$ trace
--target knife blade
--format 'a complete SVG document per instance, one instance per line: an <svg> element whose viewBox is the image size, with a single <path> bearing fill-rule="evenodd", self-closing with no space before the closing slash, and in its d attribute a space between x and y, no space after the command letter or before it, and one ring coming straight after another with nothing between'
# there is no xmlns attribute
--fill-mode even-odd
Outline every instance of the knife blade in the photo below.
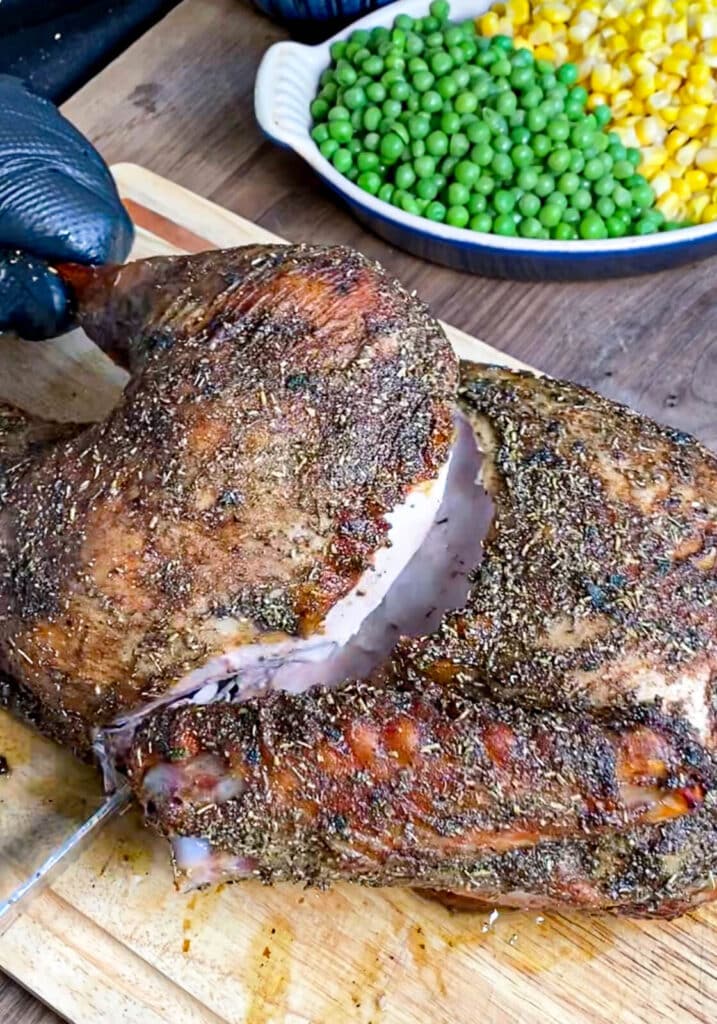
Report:
<svg viewBox="0 0 717 1024"><path fill-rule="evenodd" d="M104 800L98 809L63 843L52 852L33 874L23 881L0 906L0 935L4 932L20 910L58 876L79 853L94 834L106 823L128 805L131 799L131 788L124 781L113 794Z"/></svg>

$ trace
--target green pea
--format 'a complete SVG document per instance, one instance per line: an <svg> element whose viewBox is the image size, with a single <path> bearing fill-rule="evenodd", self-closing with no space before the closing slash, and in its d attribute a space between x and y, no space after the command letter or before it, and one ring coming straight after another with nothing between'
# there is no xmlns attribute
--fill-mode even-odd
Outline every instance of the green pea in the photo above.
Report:
<svg viewBox="0 0 717 1024"><path fill-rule="evenodd" d="M558 81L568 86L572 85L577 81L579 73L578 68L574 63L568 62L558 68L556 74Z"/></svg>
<svg viewBox="0 0 717 1024"><path fill-rule="evenodd" d="M439 157L445 155L448 151L448 139L445 132L437 130L430 133L426 139L426 147L428 153L435 157Z"/></svg>
<svg viewBox="0 0 717 1024"><path fill-rule="evenodd" d="M513 60L513 70L510 77L510 82L513 88L517 90L524 90L531 86L534 82L534 73L532 67L520 63L516 65L515 60Z"/></svg>
<svg viewBox="0 0 717 1024"><path fill-rule="evenodd" d="M378 154L374 152L370 152L363 150L356 156L356 164L360 172L374 170L378 168L380 162Z"/></svg>
<svg viewBox="0 0 717 1024"><path fill-rule="evenodd" d="M362 110L357 108L351 111L350 123L354 131L359 131L363 126L363 114Z"/></svg>
<svg viewBox="0 0 717 1024"><path fill-rule="evenodd" d="M576 240L578 236L574 229L569 223L561 222L552 230L552 237L556 240L563 241Z"/></svg>
<svg viewBox="0 0 717 1024"><path fill-rule="evenodd" d="M364 72L373 78L377 78L385 71L383 59L376 54L370 54L364 61L361 67Z"/></svg>
<svg viewBox="0 0 717 1024"><path fill-rule="evenodd" d="M494 151L491 145L487 143L479 143L473 146L470 152L472 161L481 167L485 167L489 165L493 159L494 155Z"/></svg>
<svg viewBox="0 0 717 1024"><path fill-rule="evenodd" d="M616 208L614 201L608 196L601 196L597 201L595 205L597 212L606 220L612 216L615 212Z"/></svg>
<svg viewBox="0 0 717 1024"><path fill-rule="evenodd" d="M551 204L559 206L561 210L566 209L569 204L567 196L563 193L557 190L549 194L546 199L546 204Z"/></svg>
<svg viewBox="0 0 717 1024"><path fill-rule="evenodd" d="M329 111L328 118L329 121L343 121L348 120L350 114L348 110L345 106L339 104L335 106Z"/></svg>
<svg viewBox="0 0 717 1024"><path fill-rule="evenodd" d="M435 173L436 165L434 157L428 154L419 156L415 159L414 164L415 173L419 178L423 179L432 177Z"/></svg>
<svg viewBox="0 0 717 1024"><path fill-rule="evenodd" d="M584 107L587 102L588 96L588 92L583 86L577 85L572 88L569 95L571 101Z"/></svg>
<svg viewBox="0 0 717 1024"><path fill-rule="evenodd" d="M590 181L596 181L604 176L604 165L602 159L597 156L586 161L583 173L585 178Z"/></svg>
<svg viewBox="0 0 717 1024"><path fill-rule="evenodd" d="M654 190L648 185L640 185L630 189L634 204L644 209L649 207L654 203L655 197Z"/></svg>
<svg viewBox="0 0 717 1024"><path fill-rule="evenodd" d="M351 64L341 59L337 64L335 75L336 79L342 86L347 87L353 85L358 77L357 72Z"/></svg>
<svg viewBox="0 0 717 1024"><path fill-rule="evenodd" d="M544 173L539 175L534 187L534 191L539 197L544 198L554 191L555 187L555 180L553 176L546 173Z"/></svg>
<svg viewBox="0 0 717 1024"><path fill-rule="evenodd" d="M547 162L548 166L552 172L559 175L568 170L570 165L570 151L566 149L557 149L548 155Z"/></svg>
<svg viewBox="0 0 717 1024"><path fill-rule="evenodd" d="M609 238L623 237L626 233L627 229L626 226L619 217L613 215L607 217L605 222Z"/></svg>
<svg viewBox="0 0 717 1024"><path fill-rule="evenodd" d="M605 175L593 184L593 190L596 195L600 196L607 195L611 195L615 188L616 184L614 178L610 175Z"/></svg>
<svg viewBox="0 0 717 1024"><path fill-rule="evenodd" d="M450 226L461 228L466 227L470 218L467 208L463 205L454 205L448 207L445 220Z"/></svg>
<svg viewBox="0 0 717 1024"><path fill-rule="evenodd" d="M311 134L312 137L317 144L325 142L329 137L328 126L325 124L318 124L312 129Z"/></svg>
<svg viewBox="0 0 717 1024"><path fill-rule="evenodd" d="M481 121L474 121L466 127L466 134L470 142L478 144L491 141L491 130L485 122Z"/></svg>
<svg viewBox="0 0 717 1024"><path fill-rule="evenodd" d="M420 93L426 93L431 90L435 80L434 75L428 70L422 70L416 72L413 76L412 83L415 90Z"/></svg>
<svg viewBox="0 0 717 1024"><path fill-rule="evenodd" d="M408 82L404 80L400 80L393 83L390 89L390 95L393 100L403 102L411 95L411 87Z"/></svg>
<svg viewBox="0 0 717 1024"><path fill-rule="evenodd" d="M384 116L391 119L395 119L398 118L402 111L402 107L400 102L391 98L389 98L384 101L381 108Z"/></svg>
<svg viewBox="0 0 717 1024"><path fill-rule="evenodd" d="M534 217L530 216L524 218L519 225L519 232L522 237L533 239L541 237L542 232L540 221Z"/></svg>
<svg viewBox="0 0 717 1024"><path fill-rule="evenodd" d="M553 148L550 138L544 134L540 133L533 136L531 147L536 156L539 158L545 157Z"/></svg>
<svg viewBox="0 0 717 1024"><path fill-rule="evenodd" d="M434 90L430 90L422 94L421 103L421 107L425 112L434 113L440 111L443 105L443 99L438 92Z"/></svg>
<svg viewBox="0 0 717 1024"><path fill-rule="evenodd" d="M570 135L570 125L566 118L559 118L549 122L546 130L549 137L554 141L564 141L568 139Z"/></svg>
<svg viewBox="0 0 717 1024"><path fill-rule="evenodd" d="M480 177L481 173L479 166L473 162L468 160L462 160L457 164L454 172L456 181L469 189L473 188Z"/></svg>
<svg viewBox="0 0 717 1024"><path fill-rule="evenodd" d="M510 137L515 144L519 145L525 145L529 143L531 139L531 131L525 126L514 126L510 132Z"/></svg>
<svg viewBox="0 0 717 1024"><path fill-rule="evenodd" d="M541 208L541 203L539 197L532 193L528 192L523 194L518 200L518 208L525 217L536 217Z"/></svg>
<svg viewBox="0 0 717 1024"><path fill-rule="evenodd" d="M453 70L452 75L457 87L458 87L459 91L464 90L469 86L471 80L470 75L470 69L467 67L458 67Z"/></svg>
<svg viewBox="0 0 717 1024"><path fill-rule="evenodd" d="M438 222L443 222L446 217L447 209L445 205L439 201L434 201L429 203L425 211L425 216L429 219Z"/></svg>
<svg viewBox="0 0 717 1024"><path fill-rule="evenodd" d="M540 209L539 216L540 223L547 228L553 228L561 221L563 214L561 207L554 203L548 202Z"/></svg>
<svg viewBox="0 0 717 1024"><path fill-rule="evenodd" d="M362 189L374 195L376 195L381 187L381 179L378 173L374 171L367 171L360 174L355 183ZM390 198L385 201L390 201Z"/></svg>
<svg viewBox="0 0 717 1024"><path fill-rule="evenodd" d="M380 146L380 154L383 162L389 165L396 163L400 158L403 152L404 144L403 140L394 132L390 132L381 139Z"/></svg>
<svg viewBox="0 0 717 1024"><path fill-rule="evenodd" d="M493 225L493 220L489 213L485 212L480 212L473 216L469 223L469 227L474 231L485 233L491 232Z"/></svg>
<svg viewBox="0 0 717 1024"><path fill-rule="evenodd" d="M517 110L518 104L518 100L516 95L512 90L508 89L498 95L495 104L495 108L499 114L505 117L511 115Z"/></svg>
<svg viewBox="0 0 717 1024"><path fill-rule="evenodd" d="M560 191L569 196L575 194L580 187L580 179L578 175L569 171L563 174L558 180L558 187Z"/></svg>
<svg viewBox="0 0 717 1024"><path fill-rule="evenodd" d="M405 51L409 57L417 56L423 52L425 48L424 42L420 35L416 34L415 32L411 32L407 36Z"/></svg>
<svg viewBox="0 0 717 1024"><path fill-rule="evenodd" d="M353 156L349 149L340 147L333 154L331 159L334 166L338 172L345 175L353 163Z"/></svg>
<svg viewBox="0 0 717 1024"><path fill-rule="evenodd" d="M440 121L440 129L450 136L459 131L461 126L461 118L455 111L447 110L442 113Z"/></svg>
<svg viewBox="0 0 717 1024"><path fill-rule="evenodd" d="M507 135L501 134L493 137L491 144L496 152L501 153L508 153L513 149L510 137ZM531 152L531 158L532 156L532 150Z"/></svg>
<svg viewBox="0 0 717 1024"><path fill-rule="evenodd" d="M365 150L374 152L379 150L381 138L377 131L371 131L366 134L363 139L363 146Z"/></svg>
<svg viewBox="0 0 717 1024"><path fill-rule="evenodd" d="M450 11L450 5L448 0L432 0L429 9L431 16L439 22L444 22L448 19Z"/></svg>
<svg viewBox="0 0 717 1024"><path fill-rule="evenodd" d="M515 221L511 214L499 214L495 219L493 223L493 229L494 233L504 236L514 236L517 234Z"/></svg>
<svg viewBox="0 0 717 1024"><path fill-rule="evenodd" d="M331 44L329 52L333 61L337 62L343 57L348 43L344 40L340 40Z"/></svg>
<svg viewBox="0 0 717 1024"><path fill-rule="evenodd" d="M310 110L312 117L316 120L320 120L326 117L330 108L328 101L322 98L317 98L310 104Z"/></svg>
<svg viewBox="0 0 717 1024"><path fill-rule="evenodd" d="M580 212L584 212L591 208L593 204L593 199L589 190L585 188L578 188L571 197L571 205Z"/></svg>
<svg viewBox="0 0 717 1024"><path fill-rule="evenodd" d="M449 206L465 206L468 202L470 195L470 190L464 185L455 180L448 188L447 195Z"/></svg>
<svg viewBox="0 0 717 1024"><path fill-rule="evenodd" d="M585 158L582 152L578 149L569 149L570 157L569 170L580 175L583 172L585 164Z"/></svg>
<svg viewBox="0 0 717 1024"><path fill-rule="evenodd" d="M579 229L580 237L586 240L600 240L608 237L608 233L606 225L604 221L600 215L594 211L587 211L580 222Z"/></svg>
<svg viewBox="0 0 717 1024"><path fill-rule="evenodd" d="M429 59L429 64L434 74L438 77L446 75L452 70L454 63L450 55L443 50L439 50L432 55Z"/></svg>
<svg viewBox="0 0 717 1024"><path fill-rule="evenodd" d="M531 191L534 189L539 177L539 172L533 167L526 167L521 169L517 177L517 183L518 187L525 191Z"/></svg>
<svg viewBox="0 0 717 1024"><path fill-rule="evenodd" d="M416 174L411 164L407 163L403 163L396 168L394 177L395 185L402 190L409 190L416 180Z"/></svg>
<svg viewBox="0 0 717 1024"><path fill-rule="evenodd" d="M368 99L372 104L380 104L386 99L387 93L385 86L379 82L373 82L367 86L365 91Z"/></svg>
<svg viewBox="0 0 717 1024"><path fill-rule="evenodd" d="M416 192L421 199L430 200L435 199L440 190L434 176L423 178L419 177L416 187Z"/></svg>
<svg viewBox="0 0 717 1024"><path fill-rule="evenodd" d="M461 115L465 114L474 113L478 105L478 100L474 93L470 92L461 92L455 97L454 108L457 113Z"/></svg>
<svg viewBox="0 0 717 1024"><path fill-rule="evenodd" d="M609 107L605 105L599 105L594 108L593 112L599 126L602 127L606 126L612 119L612 113Z"/></svg>
<svg viewBox="0 0 717 1024"><path fill-rule="evenodd" d="M631 176L634 170L633 165L630 161L624 158L614 160L612 171L614 177L618 179L625 179Z"/></svg>
<svg viewBox="0 0 717 1024"><path fill-rule="evenodd" d="M626 158L632 163L634 167L638 166L641 160L641 154L639 150L635 148L628 148L627 151Z"/></svg>
<svg viewBox="0 0 717 1024"><path fill-rule="evenodd" d="M330 138L340 143L347 142L352 136L354 130L349 120L333 120L328 124Z"/></svg>
<svg viewBox="0 0 717 1024"><path fill-rule="evenodd" d="M511 155L515 168L523 168L528 166L534 161L534 153L530 146L526 144L520 144L513 147L511 151Z"/></svg>
<svg viewBox="0 0 717 1024"><path fill-rule="evenodd" d="M485 212L487 209L487 198L481 194L473 193L468 200L467 207L472 217L474 214Z"/></svg>
<svg viewBox="0 0 717 1024"><path fill-rule="evenodd" d="M495 181L493 177L483 173L480 178L476 182L474 186L474 191L479 194L486 196L492 194L495 188Z"/></svg>
<svg viewBox="0 0 717 1024"><path fill-rule="evenodd" d="M583 116L583 110L581 105L574 102L569 98L568 98L563 107L564 115L572 122L577 122L581 120Z"/></svg>
<svg viewBox="0 0 717 1024"><path fill-rule="evenodd" d="M498 189L493 196L493 205L497 213L505 214L513 211L516 204L516 198L513 192L507 189Z"/></svg>
<svg viewBox="0 0 717 1024"><path fill-rule="evenodd" d="M512 161L509 155L505 153L495 153L491 165L493 172L498 178L505 179L511 178L514 170Z"/></svg>

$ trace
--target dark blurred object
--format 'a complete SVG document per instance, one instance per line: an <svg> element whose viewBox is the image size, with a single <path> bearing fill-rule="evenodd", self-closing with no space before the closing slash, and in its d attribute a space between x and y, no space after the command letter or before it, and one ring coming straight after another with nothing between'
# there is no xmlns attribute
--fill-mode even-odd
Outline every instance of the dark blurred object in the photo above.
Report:
<svg viewBox="0 0 717 1024"><path fill-rule="evenodd" d="M285 26L295 39L308 43L324 41L351 22L374 10L387 4L391 0L254 0L255 6L274 21Z"/></svg>
<svg viewBox="0 0 717 1024"><path fill-rule="evenodd" d="M32 0L0 0L0 70L25 79L36 93L60 103L74 92L173 7L179 0Z"/></svg>
<svg viewBox="0 0 717 1024"><path fill-rule="evenodd" d="M70 322L70 302L62 281L46 262L100 263L124 260L132 241L132 226L107 167L92 145L62 116L51 102L33 95L19 79L0 74L0 330L11 329L29 339L57 336Z"/></svg>

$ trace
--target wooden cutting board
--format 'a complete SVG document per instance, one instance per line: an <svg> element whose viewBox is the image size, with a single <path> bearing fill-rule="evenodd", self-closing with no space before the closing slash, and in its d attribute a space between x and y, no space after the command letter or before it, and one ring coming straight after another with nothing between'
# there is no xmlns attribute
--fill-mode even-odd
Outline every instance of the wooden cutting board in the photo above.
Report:
<svg viewBox="0 0 717 1024"><path fill-rule="evenodd" d="M134 810L107 827L61 877L15 920L0 939L0 966L75 1024L417 1024L586 1022L612 1024L711 1022L717 1005L717 909L703 909L677 922L657 923L571 915L455 913L409 891L371 890L341 885L326 893L248 882L201 894L181 895L174 892L165 844L143 830ZM58 342L35 345L4 339L0 347L0 397L57 417L102 416L124 384L124 376L77 331ZM119 164L113 171L138 228L133 257L277 239L266 231L136 166ZM83 791L97 789L90 771L4 715L0 717L0 752L6 752L35 803L31 809L0 789L0 828L30 835L38 821L65 822L83 814ZM446 330L461 357L517 365L510 357L450 327Z"/></svg>

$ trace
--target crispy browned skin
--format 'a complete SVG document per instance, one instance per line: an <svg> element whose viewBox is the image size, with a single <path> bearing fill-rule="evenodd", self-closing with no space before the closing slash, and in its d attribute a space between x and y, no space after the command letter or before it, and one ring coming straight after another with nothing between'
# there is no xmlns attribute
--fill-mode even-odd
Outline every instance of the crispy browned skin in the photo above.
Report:
<svg viewBox="0 0 717 1024"><path fill-rule="evenodd" d="M526 906L567 905L637 914L672 915L713 896L717 856L712 678L717 666L717 580L714 566L717 460L695 441L574 386L499 369L465 367L461 397L487 452L498 512L465 609L447 616L433 636L402 643L391 663L368 684L239 706L169 709L145 724L133 754L132 782L164 834L207 837L213 848L252 858L261 876L323 882L338 878L466 891L484 900ZM213 803L191 769L207 756L216 777L242 778L243 793ZM156 764L170 765L177 778L195 780L158 794L147 771Z"/></svg>
<svg viewBox="0 0 717 1024"><path fill-rule="evenodd" d="M690 436L650 420L576 385L509 371L462 366L461 404L473 423L489 458L487 483L496 497L496 517L481 569L465 609L447 617L432 637L403 647L411 668L423 668L437 679L450 680L457 672L485 683L496 696L542 706L565 700L601 705L630 695L643 700L688 698L695 706L684 708L694 725L712 729L711 678L717 666L717 458Z"/></svg>
<svg viewBox="0 0 717 1024"><path fill-rule="evenodd" d="M68 268L79 297L79 319L93 338L122 357L134 375L121 404L105 422L40 451L6 476L4 509L0 513L0 665L44 711L54 733L80 746L90 727L108 722L118 711L166 689L213 654L276 631L298 636L312 631L339 597L348 592L384 542L388 527L385 516L413 486L435 475L447 456L453 433L451 401L457 384L457 365L442 331L423 306L362 255L345 248L256 246L93 271Z"/></svg>

